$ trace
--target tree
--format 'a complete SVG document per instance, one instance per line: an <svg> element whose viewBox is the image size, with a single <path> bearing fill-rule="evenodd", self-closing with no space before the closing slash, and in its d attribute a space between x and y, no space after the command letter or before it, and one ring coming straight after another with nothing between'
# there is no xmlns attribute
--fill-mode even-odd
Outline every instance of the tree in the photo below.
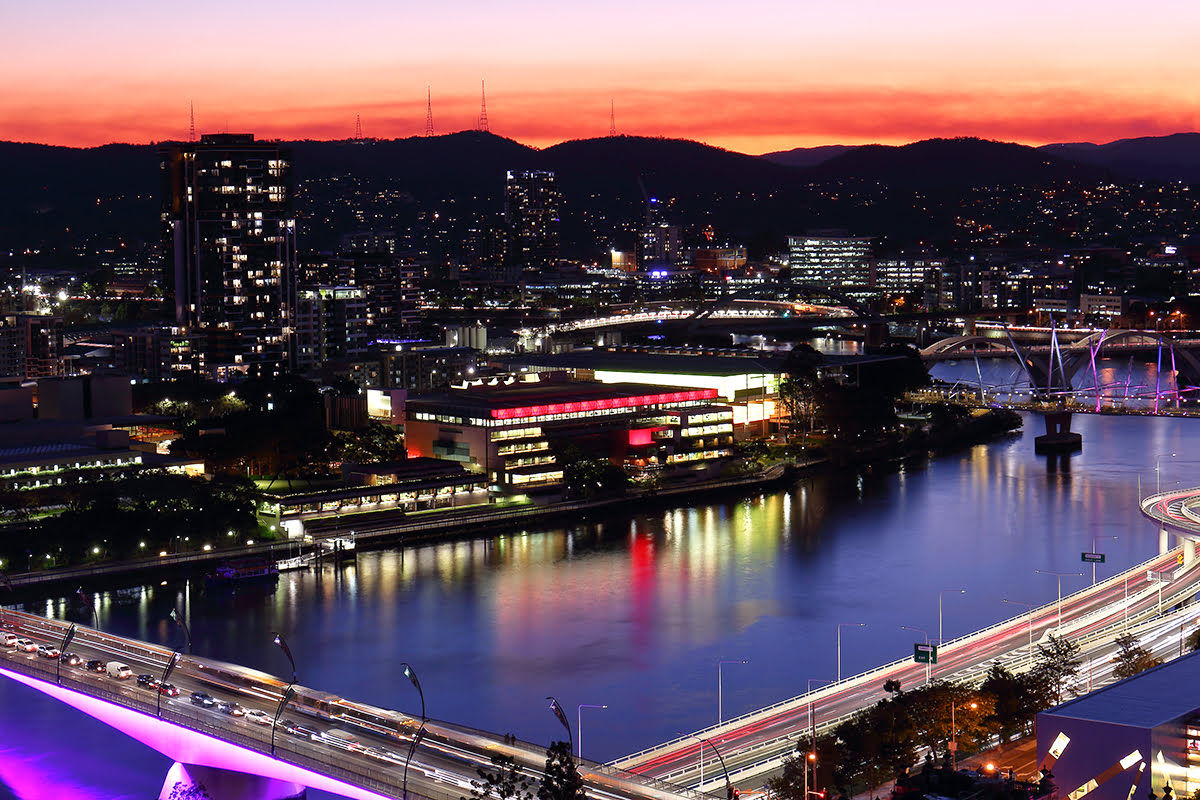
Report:
<svg viewBox="0 0 1200 800"><path fill-rule="evenodd" d="M1115 642L1119 649L1113 659L1116 665L1113 670L1114 677L1118 679L1124 679L1140 673L1163 663L1162 659L1154 657L1151 653L1141 646L1137 638L1127 633L1116 638Z"/></svg>
<svg viewBox="0 0 1200 800"><path fill-rule="evenodd" d="M555 741L548 750L542 780L537 792L537 800L586 800L583 783L575 764L569 742Z"/></svg>
<svg viewBox="0 0 1200 800"><path fill-rule="evenodd" d="M1189 652L1200 650L1200 627L1199 627L1189 635L1186 640L1186 647Z"/></svg>
<svg viewBox="0 0 1200 800"><path fill-rule="evenodd" d="M1022 734L1028 729L1035 715L1042 707L1037 702L1031 687L1033 681L1030 675L1016 676L1000 665L993 665L987 674L980 688L980 693L990 699L992 712L984 717L984 722L999 738L1002 743Z"/></svg>
<svg viewBox="0 0 1200 800"><path fill-rule="evenodd" d="M1037 644L1037 661L1033 670L1036 682L1040 683L1048 696L1052 697L1055 705L1062 703L1063 691L1070 680L1076 677L1082 663L1078 645L1049 633L1046 644Z"/></svg>
<svg viewBox="0 0 1200 800"><path fill-rule="evenodd" d="M491 761L496 769L492 772L482 768L476 769L480 780L471 780L470 800L532 800L529 781L510 756L498 754L492 756ZM464 797L459 800L469 800Z"/></svg>
<svg viewBox="0 0 1200 800"><path fill-rule="evenodd" d="M771 797L777 800L807 800L804 794L805 790L805 779L804 772L807 768L805 753L796 753L785 759L782 765L782 772L778 775L769 779L767 785Z"/></svg>

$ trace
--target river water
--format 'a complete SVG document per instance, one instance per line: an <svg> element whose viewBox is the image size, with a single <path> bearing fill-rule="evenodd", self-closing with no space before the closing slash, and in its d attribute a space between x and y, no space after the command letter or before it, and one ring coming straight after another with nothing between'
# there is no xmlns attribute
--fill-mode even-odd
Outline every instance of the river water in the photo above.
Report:
<svg viewBox="0 0 1200 800"><path fill-rule="evenodd" d="M899 629L904 624L938 636L940 591L946 640L1025 611L1000 599L1042 604L1056 599L1056 579L1034 569L1088 573L1062 579L1065 593L1092 579L1079 554L1093 546L1108 555L1099 578L1133 565L1157 552L1157 532L1137 509L1139 474L1145 494L1154 490L1158 460L1162 487L1197 483L1189 446L1200 423L1179 418L1075 416L1084 450L1066 460L1035 456L1033 442L1042 420L1027 415L1022 434L926 462L893 465L854 475L815 475L784 491L612 518L597 522L417 548L361 553L355 565L282 576L275 591L215 592L182 581L98 595L98 623L106 631L174 644L182 634L167 619L171 607L187 608L196 652L286 676L289 666L270 635L282 630L292 647L301 683L361 701L416 712L420 703L398 664L409 661L419 675L431 716L546 743L564 734L544 698L556 695L575 728L579 703L609 706L583 709L584 756L609 760L717 722L719 661L747 660L722 666L725 719L801 693L810 679L832 679L837 669L838 623L865 623L840 628L843 675L906 656L924 634ZM157 795L168 760L83 715L13 682L0 681L0 798L80 798L148 800ZM47 598L24 610L82 620L63 598Z"/></svg>

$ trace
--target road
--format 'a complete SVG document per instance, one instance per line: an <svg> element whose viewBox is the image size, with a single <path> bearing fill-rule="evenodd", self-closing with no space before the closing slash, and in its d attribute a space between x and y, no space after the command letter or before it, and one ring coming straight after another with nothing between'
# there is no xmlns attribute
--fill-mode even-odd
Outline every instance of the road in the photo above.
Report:
<svg viewBox="0 0 1200 800"><path fill-rule="evenodd" d="M0 669L52 683L61 678L62 685L261 752L270 753L273 729L276 757L388 797L403 797L407 777L407 793L435 800L456 800L469 794L478 769L493 769L492 756L503 754L512 758L535 786L540 782L546 757L546 747L440 721L428 720L404 775L410 746L423 720L397 711L366 705L298 685L276 728L273 722L288 684L276 677L243 667L183 654L168 679L179 689L179 697L164 696L134 679L119 680L85 668L88 660L119 661L129 665L133 673L161 678L173 650L76 625L76 633L67 649L82 659L76 666L8 646L0 647ZM588 796L600 800L699 800L695 793L608 766L585 761L579 765ZM0 633L11 633L37 643L59 647L68 628L67 623L0 608ZM220 701L263 712L268 718L260 722L192 702L192 692L205 692Z"/></svg>
<svg viewBox="0 0 1200 800"><path fill-rule="evenodd" d="M897 680L905 687L919 686L927 680L926 666L914 663L910 657L841 681L697 733L613 762L615 766L707 792L719 792L725 784L711 746L721 753L735 786L757 787L803 739L831 727L882 698L884 681ZM1095 660L1127 626L1131 631L1146 619L1159 616L1160 598L1164 611L1183 599L1190 600L1200 586L1200 561L1177 570L1178 548L1125 572L1061 599L1061 630L1058 602L1028 611L999 624L944 644L939 650L939 663L930 669L932 678L965 683L982 677L994 662L1018 672L1032 665L1031 650L1051 632L1080 643L1086 657ZM1171 583L1149 583L1147 572L1176 572ZM703 745L698 736L712 743Z"/></svg>

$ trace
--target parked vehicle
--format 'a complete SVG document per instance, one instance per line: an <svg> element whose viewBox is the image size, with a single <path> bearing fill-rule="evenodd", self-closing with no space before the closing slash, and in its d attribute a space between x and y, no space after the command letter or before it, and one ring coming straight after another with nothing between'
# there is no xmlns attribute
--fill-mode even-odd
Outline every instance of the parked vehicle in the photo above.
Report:
<svg viewBox="0 0 1200 800"><path fill-rule="evenodd" d="M200 691L196 691L191 694L190 699L192 704L205 708L214 708L217 704L216 699L207 693Z"/></svg>
<svg viewBox="0 0 1200 800"><path fill-rule="evenodd" d="M12 647L16 645L18 638L15 634L6 632L0 635L0 644L6 647Z"/></svg>
<svg viewBox="0 0 1200 800"><path fill-rule="evenodd" d="M131 678L134 674L128 665L118 661L109 661L106 666L106 671L109 677L119 680L125 680Z"/></svg>
<svg viewBox="0 0 1200 800"><path fill-rule="evenodd" d="M41 657L51 659L56 659L60 657L61 653L57 647L46 645L37 645L37 654Z"/></svg>

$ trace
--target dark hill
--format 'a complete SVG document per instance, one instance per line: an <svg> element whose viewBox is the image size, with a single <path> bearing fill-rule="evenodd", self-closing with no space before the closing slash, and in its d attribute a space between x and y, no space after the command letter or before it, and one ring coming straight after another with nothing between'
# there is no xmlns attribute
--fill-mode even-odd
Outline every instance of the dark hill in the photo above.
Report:
<svg viewBox="0 0 1200 800"><path fill-rule="evenodd" d="M1105 169L1055 157L1023 145L970 138L926 140L903 146L868 145L856 148L807 170L804 176L813 183L852 180L882 184L895 191L1003 186L1046 186L1078 181L1093 183L1104 178L1109 173Z"/></svg>
<svg viewBox="0 0 1200 800"><path fill-rule="evenodd" d="M1046 145L1039 149L1047 154L1107 168L1116 173L1143 180L1162 181L1182 181L1188 183L1200 183L1200 133L1178 133L1166 136L1123 139L1101 145L1086 143L1066 143Z"/></svg>
<svg viewBox="0 0 1200 800"><path fill-rule="evenodd" d="M807 168L815 166L856 148L855 146L839 145L827 145L808 148L797 148L786 151L779 151L763 154L759 158L786 166L797 168Z"/></svg>

